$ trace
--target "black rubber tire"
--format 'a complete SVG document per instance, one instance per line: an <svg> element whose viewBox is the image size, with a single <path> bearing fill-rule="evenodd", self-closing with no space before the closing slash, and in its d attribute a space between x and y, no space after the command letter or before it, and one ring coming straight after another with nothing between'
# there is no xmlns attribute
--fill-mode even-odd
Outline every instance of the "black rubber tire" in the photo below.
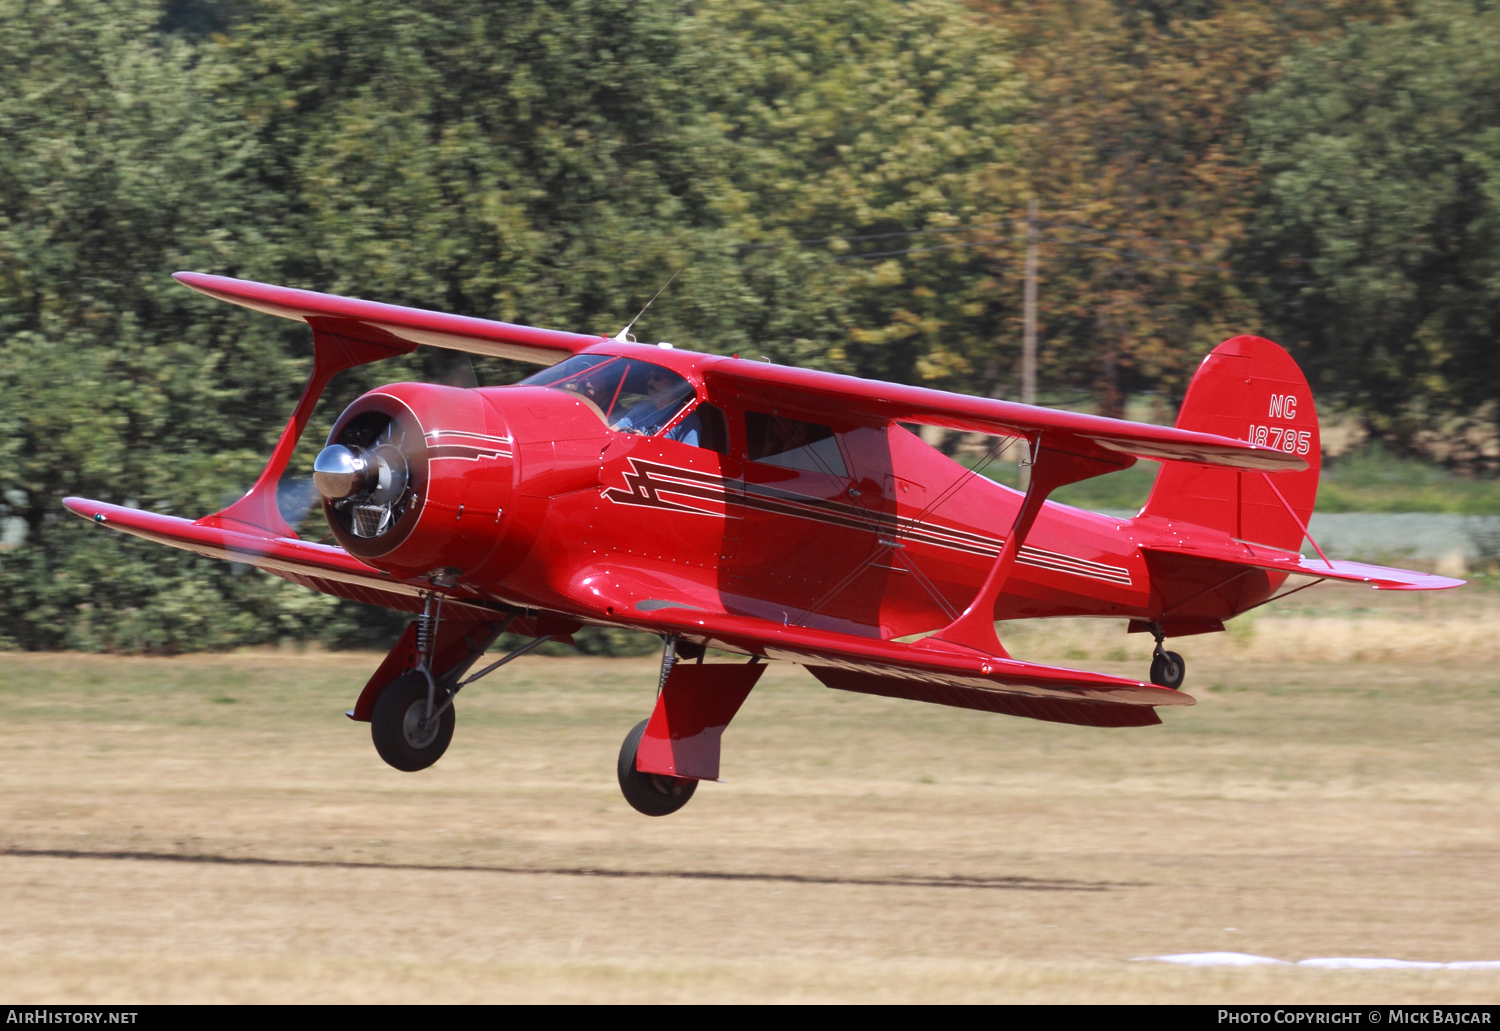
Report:
<svg viewBox="0 0 1500 1031"><path fill-rule="evenodd" d="M697 780L642 773L636 767L637 749L650 720L643 720L630 731L623 741L619 755L617 770L618 779L624 797L633 808L644 815L655 817L669 815L681 809L693 795L698 784Z"/></svg>
<svg viewBox="0 0 1500 1031"><path fill-rule="evenodd" d="M451 704L439 717L435 733L421 734L416 724L425 707L428 687L426 676L413 671L394 680L380 693L373 710L371 724L372 741L381 758L394 768L407 772L423 770L437 762L449 747L455 727L455 712ZM441 693L436 701L441 704Z"/></svg>
<svg viewBox="0 0 1500 1031"><path fill-rule="evenodd" d="M1150 673L1150 679L1153 684L1174 690L1179 689L1185 680L1185 662L1180 654L1168 651L1153 658Z"/></svg>

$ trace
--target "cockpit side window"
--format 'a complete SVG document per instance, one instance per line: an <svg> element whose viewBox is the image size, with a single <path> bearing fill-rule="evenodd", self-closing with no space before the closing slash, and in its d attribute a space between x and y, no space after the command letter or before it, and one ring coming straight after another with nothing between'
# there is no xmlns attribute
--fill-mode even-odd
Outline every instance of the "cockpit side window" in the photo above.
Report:
<svg viewBox="0 0 1500 1031"><path fill-rule="evenodd" d="M611 428L618 431L650 436L661 430L694 396L691 384L680 375L661 366L631 359L625 372L616 404L606 412Z"/></svg>
<svg viewBox="0 0 1500 1031"><path fill-rule="evenodd" d="M694 443L698 446L722 454L729 454L729 441L727 420L722 410L711 404L705 402L697 406L684 422L694 419L698 419L698 438Z"/></svg>
<svg viewBox="0 0 1500 1031"><path fill-rule="evenodd" d="M696 406L680 421L670 427L663 436L667 439L675 440L722 454L729 453L727 423L722 411L714 405L705 402Z"/></svg>

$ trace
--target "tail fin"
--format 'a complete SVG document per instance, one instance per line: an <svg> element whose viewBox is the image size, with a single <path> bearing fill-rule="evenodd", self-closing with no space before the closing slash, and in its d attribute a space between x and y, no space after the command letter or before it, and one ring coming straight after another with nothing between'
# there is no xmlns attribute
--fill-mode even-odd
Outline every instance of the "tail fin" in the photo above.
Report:
<svg viewBox="0 0 1500 1031"><path fill-rule="evenodd" d="M1303 533L1296 520L1305 524L1315 505L1321 461L1319 430L1315 406L1307 380L1291 356L1280 346L1256 336L1237 336L1224 342L1207 355L1191 382L1177 420L1177 428L1214 433L1276 447L1307 459L1307 470L1266 474L1169 462L1163 465L1141 516L1161 517L1218 529L1240 540L1291 550L1300 549ZM1287 513L1287 505L1297 514L1295 520Z"/></svg>

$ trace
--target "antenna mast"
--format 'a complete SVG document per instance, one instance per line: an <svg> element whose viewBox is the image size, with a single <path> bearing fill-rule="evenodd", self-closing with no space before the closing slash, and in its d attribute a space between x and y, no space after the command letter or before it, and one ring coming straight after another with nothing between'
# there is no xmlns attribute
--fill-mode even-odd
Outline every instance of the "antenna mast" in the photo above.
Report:
<svg viewBox="0 0 1500 1031"><path fill-rule="evenodd" d="M641 310L613 339L623 342L628 342L627 333L651 305L671 283L685 266L676 270L668 280L647 303Z"/></svg>

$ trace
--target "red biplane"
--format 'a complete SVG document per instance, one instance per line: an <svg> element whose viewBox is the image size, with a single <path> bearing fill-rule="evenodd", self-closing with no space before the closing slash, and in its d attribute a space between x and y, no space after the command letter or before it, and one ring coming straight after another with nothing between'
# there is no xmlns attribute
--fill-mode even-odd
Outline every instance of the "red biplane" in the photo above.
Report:
<svg viewBox="0 0 1500 1031"><path fill-rule="evenodd" d="M1174 429L638 343L624 339L546 330L193 273L177 274L184 285L226 301L309 324L315 347L314 371L262 475L243 499L195 521L78 498L65 502L80 517L163 544L258 567L313 590L418 614L347 714L370 724L378 754L402 771L430 767L450 745L459 690L551 638L565 639L586 624L646 630L665 639L655 710L624 738L617 771L627 801L646 815L666 815L684 805L700 780L719 778L721 735L771 659L800 663L827 687L1078 725L1126 728L1160 723L1155 707L1194 704L1180 688L1185 665L1164 638L1223 630L1224 621L1271 599L1290 576L1366 583L1378 589L1419 590L1459 586L1460 580L1299 554L1319 482L1319 425L1308 384L1287 352L1260 337L1238 336L1212 350L1193 379ZM410 381L367 392L338 417L313 473L335 546L299 539L279 514L276 490L315 404L334 373L427 345L530 362L545 368L516 386L465 389ZM1051 616L1119 617L1156 638L1149 683L1013 659L996 636L995 621ZM902 424L935 426L1028 443L1031 482L1024 494L980 477L929 446ZM1122 520L1046 501L1056 487L1130 467L1139 457L1165 463L1138 516ZM471 674L477 661L504 631L532 640ZM707 648L750 657L747 662L702 662Z"/></svg>

